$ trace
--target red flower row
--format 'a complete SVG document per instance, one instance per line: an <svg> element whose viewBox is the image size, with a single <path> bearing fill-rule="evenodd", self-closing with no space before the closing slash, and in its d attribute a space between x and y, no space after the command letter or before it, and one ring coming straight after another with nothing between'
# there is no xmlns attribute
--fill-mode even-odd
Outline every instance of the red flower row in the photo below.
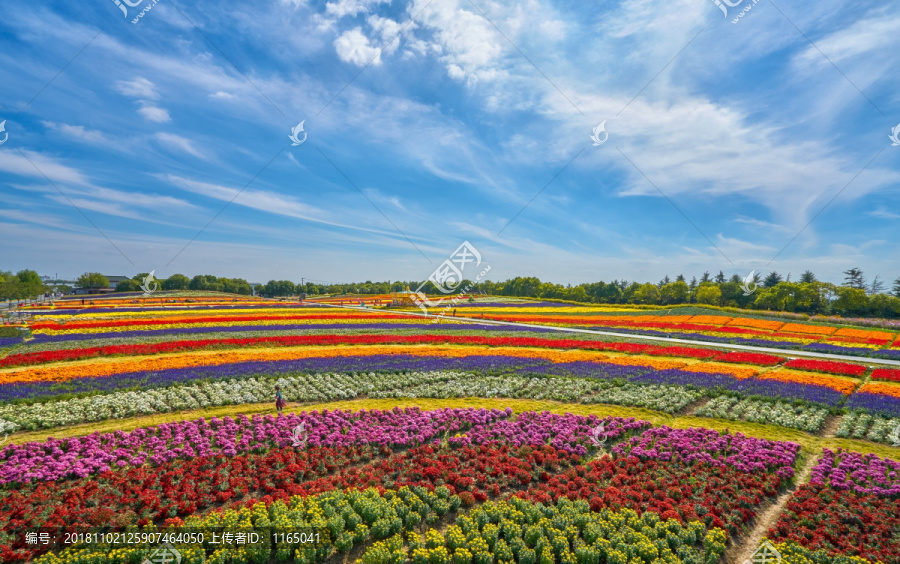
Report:
<svg viewBox="0 0 900 564"><path fill-rule="evenodd" d="M715 359L720 362L743 363L764 366L773 366L785 361L785 358L772 355L757 353L752 353L733 351Z"/></svg>
<svg viewBox="0 0 900 564"><path fill-rule="evenodd" d="M866 366L840 362L805 359L795 359L785 363L785 367L833 374L853 376L857 377L862 375L868 370Z"/></svg>
<svg viewBox="0 0 900 564"><path fill-rule="evenodd" d="M884 380L891 381L900 382L900 370L896 369L888 369L881 368L873 370L872 375L872 380Z"/></svg>

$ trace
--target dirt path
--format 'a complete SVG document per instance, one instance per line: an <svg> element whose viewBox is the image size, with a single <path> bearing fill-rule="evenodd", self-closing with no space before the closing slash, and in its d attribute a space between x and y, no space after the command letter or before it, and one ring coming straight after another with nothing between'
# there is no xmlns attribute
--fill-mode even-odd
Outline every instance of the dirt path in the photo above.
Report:
<svg viewBox="0 0 900 564"><path fill-rule="evenodd" d="M825 438L834 438L837 430L840 425L843 416L832 415L827 417L825 421L824 426L821 432L821 436Z"/></svg>
<svg viewBox="0 0 900 564"><path fill-rule="evenodd" d="M689 404L682 409L675 413L677 416L686 415L694 415L696 412L698 410L707 404L713 398L705 397Z"/></svg>
<svg viewBox="0 0 900 564"><path fill-rule="evenodd" d="M741 564L752 557L766 533L776 522L791 496L799 486L807 482L811 472L818 460L818 456L810 456L803 465L798 473L795 485L780 495L776 500L761 508L750 532L742 536L741 542L730 545L725 554L725 564Z"/></svg>

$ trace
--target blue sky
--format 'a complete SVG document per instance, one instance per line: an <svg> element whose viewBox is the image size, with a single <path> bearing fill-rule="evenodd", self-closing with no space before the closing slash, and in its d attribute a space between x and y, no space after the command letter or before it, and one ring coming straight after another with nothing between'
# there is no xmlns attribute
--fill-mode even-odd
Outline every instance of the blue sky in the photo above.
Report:
<svg viewBox="0 0 900 564"><path fill-rule="evenodd" d="M424 279L465 239L479 249L495 280L526 274L562 284L620 278L655 281L665 276L777 270L796 277L807 268L834 282L851 266L890 281L900 276L900 150L888 138L900 119L900 3L745 0L725 16L712 0L581 2L453 0L285 0L198 2L160 0L135 23L131 21L154 0L122 10L111 0L92 2L5 3L0 25L0 118L9 136L1 146L0 268L72 276L88 271L130 275L155 269L157 275L211 273L257 281L276 279L339 281ZM303 119L307 140L293 147L287 135ZM604 120L608 141L596 147L588 136Z"/></svg>

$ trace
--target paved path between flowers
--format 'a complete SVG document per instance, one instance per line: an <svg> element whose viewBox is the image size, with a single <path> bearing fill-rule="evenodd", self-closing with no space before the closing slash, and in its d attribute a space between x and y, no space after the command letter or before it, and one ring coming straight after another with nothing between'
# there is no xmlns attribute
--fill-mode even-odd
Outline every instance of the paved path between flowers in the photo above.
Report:
<svg viewBox="0 0 900 564"><path fill-rule="evenodd" d="M783 349L734 344L726 344L703 341L604 331L545 325L539 325L515 322L490 320L470 317L432 316L435 321L445 321L467 323L502 325L543 329L550 329L562 332L566 332L601 335L630 339L638 339L726 349L734 349L768 353L791 357L792 355L815 358L851 361L867 364L879 364L896 366L900 367L900 360L881 359L805 351L790 349ZM423 314L392 310L388 311L358 306L344 306L312 302L307 303L328 307L405 315L422 318L428 318Z"/></svg>
<svg viewBox="0 0 900 564"><path fill-rule="evenodd" d="M726 550L725 561L729 564L741 564L746 561L753 562L753 556L769 529L776 524L779 517L783 512L788 502L799 487L808 482L813 468L818 461L819 456L810 456L799 471L795 483L778 497L776 501L758 513L752 531L740 537L742 541Z"/></svg>

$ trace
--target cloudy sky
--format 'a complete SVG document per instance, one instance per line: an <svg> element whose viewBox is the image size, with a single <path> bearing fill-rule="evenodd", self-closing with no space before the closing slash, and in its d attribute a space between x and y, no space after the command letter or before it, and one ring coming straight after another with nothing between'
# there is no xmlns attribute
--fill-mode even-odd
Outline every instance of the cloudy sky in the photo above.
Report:
<svg viewBox="0 0 900 564"><path fill-rule="evenodd" d="M900 275L900 149L888 138L900 120L900 4L882 1L826 2L743 0L735 8L709 0L578 2L571 0L263 0L259 2L158 0L63 2L5 3L0 26L0 121L6 120L0 148L0 269L30 268L66 277L89 271L128 275L155 270L157 275L210 273L259 281L274 279L337 281L424 279L465 239L480 251L495 280L526 274L563 284L619 278L657 281L665 275L778 270L796 277L806 268L833 282L850 266L891 281ZM303 120L303 130L294 146L288 135Z"/></svg>

